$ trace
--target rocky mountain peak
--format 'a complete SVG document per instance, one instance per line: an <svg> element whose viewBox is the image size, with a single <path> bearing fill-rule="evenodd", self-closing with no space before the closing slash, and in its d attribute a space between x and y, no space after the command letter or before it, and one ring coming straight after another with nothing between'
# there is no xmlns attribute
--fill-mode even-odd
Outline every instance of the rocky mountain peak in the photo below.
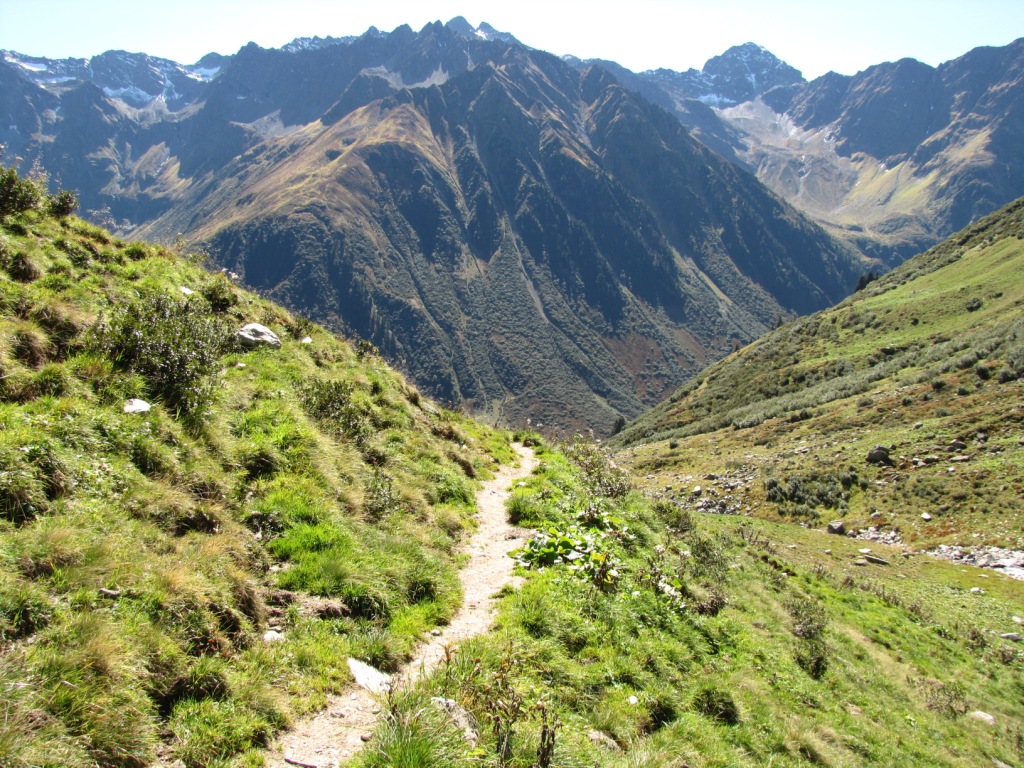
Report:
<svg viewBox="0 0 1024 768"><path fill-rule="evenodd" d="M763 47L751 42L731 47L722 55L713 57L706 62L702 71L703 76L715 93L727 100L737 103L750 100L778 86L786 86L805 82L801 72L783 61Z"/></svg>
<svg viewBox="0 0 1024 768"><path fill-rule="evenodd" d="M464 37L488 40L497 40L509 43L517 43L521 42L510 33L499 31L485 21L475 28L462 16L457 16L447 22L444 26L450 30Z"/></svg>

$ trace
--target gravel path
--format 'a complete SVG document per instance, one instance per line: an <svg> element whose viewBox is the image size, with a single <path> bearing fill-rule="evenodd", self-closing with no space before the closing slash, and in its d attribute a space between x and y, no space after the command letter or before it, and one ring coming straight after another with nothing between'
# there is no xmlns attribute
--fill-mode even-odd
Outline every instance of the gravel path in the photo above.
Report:
<svg viewBox="0 0 1024 768"><path fill-rule="evenodd" d="M396 676L412 681L434 669L444 656L444 648L485 632L490 628L495 609L494 595L504 586L512 582L514 562L506 553L524 544L529 532L511 525L506 521L505 504L514 482L529 475L538 462L530 449L516 445L521 465L503 467L477 494L477 519L479 527L466 549L471 559L460 573L464 597L463 604L450 623L421 646L416 655ZM316 715L297 723L295 728L284 734L267 755L267 768L284 768L298 766L308 768L336 768L357 753L376 726L380 710L377 693L354 683L349 689L331 699L326 708Z"/></svg>

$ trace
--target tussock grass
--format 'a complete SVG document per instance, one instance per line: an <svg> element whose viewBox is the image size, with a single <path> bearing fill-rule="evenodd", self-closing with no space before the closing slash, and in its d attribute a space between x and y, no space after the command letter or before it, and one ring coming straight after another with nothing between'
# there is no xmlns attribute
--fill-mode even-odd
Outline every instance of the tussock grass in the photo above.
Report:
<svg viewBox="0 0 1024 768"><path fill-rule="evenodd" d="M526 583L503 596L497 632L455 648L432 677L394 699L394 711L376 736L387 746L358 758L358 765L382 765L400 744L415 744L419 760L443 759L452 765L539 765L544 710L558 722L551 765L650 766L871 765L970 766L995 756L1008 764L1020 757L1013 725L1023 714L1017 692L1021 660L1005 665L996 654L971 643L974 636L950 609L950 599L965 602L963 586L954 594L948 576L959 569L942 566L933 574L916 571L914 581L882 572L871 580L843 562L861 543L809 530L727 516L709 516L591 480L603 453L592 445L583 455L578 444L565 454L544 448L542 465L508 503L510 514L529 509L530 521L548 535L585 525L592 535L577 557L524 558ZM449 731L438 727L424 706L428 696L454 699L478 729L479 742L452 756ZM1022 597L1019 585L1001 583L988 615L1005 623ZM963 718L964 705L994 713L1005 729L975 727ZM616 563L613 580L598 579L583 563L593 553ZM931 592L932 619L914 606L914 597ZM796 550L788 549L787 531L800 531ZM713 592L719 596L714 610L701 609ZM835 539L836 557L820 554Z"/></svg>
<svg viewBox="0 0 1024 768"><path fill-rule="evenodd" d="M192 260L160 246L124 243L72 216L58 217L32 207L0 220L0 640L0 764L16 766L147 766L160 756L192 766L258 764L258 749L295 716L318 706L348 682L348 655L394 670L420 636L450 616L460 597L454 554L473 517L476 481L512 456L507 435L433 407L375 354L369 354L195 266ZM282 350L247 350L235 346L232 331L247 322L264 322L283 338ZM143 398L154 406L146 415L123 413L127 398ZM334 599L340 607L322 615L308 608L317 597ZM264 644L263 635L270 626L284 634L284 642Z"/></svg>

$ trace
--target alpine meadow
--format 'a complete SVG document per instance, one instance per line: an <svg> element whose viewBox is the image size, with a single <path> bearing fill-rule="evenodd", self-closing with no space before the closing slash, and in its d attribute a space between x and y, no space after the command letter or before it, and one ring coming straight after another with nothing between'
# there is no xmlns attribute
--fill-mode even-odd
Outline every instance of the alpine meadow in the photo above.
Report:
<svg viewBox="0 0 1024 768"><path fill-rule="evenodd" d="M970 51L935 68L910 59L811 80L754 42L732 47L697 70L633 72L612 61L552 55L462 18L345 38L300 38L277 50L250 45L188 65L122 50L63 60L4 50L0 69L0 768L501 768L1024 767L1024 219L1022 42Z"/></svg>

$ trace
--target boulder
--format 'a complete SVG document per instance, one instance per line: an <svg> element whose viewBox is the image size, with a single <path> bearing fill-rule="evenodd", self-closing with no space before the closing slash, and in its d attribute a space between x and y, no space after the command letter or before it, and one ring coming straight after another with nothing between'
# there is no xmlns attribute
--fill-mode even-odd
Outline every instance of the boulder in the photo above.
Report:
<svg viewBox="0 0 1024 768"><path fill-rule="evenodd" d="M1000 635L1001 638L1015 642L1020 642L1024 639L1020 633L1014 632L1008 632Z"/></svg>
<svg viewBox="0 0 1024 768"><path fill-rule="evenodd" d="M621 751L621 747L609 735L597 730L589 730L588 737L592 743L614 752Z"/></svg>
<svg viewBox="0 0 1024 768"><path fill-rule="evenodd" d="M977 710L967 714L967 718L972 719L991 727L996 727L996 718L992 715L983 711Z"/></svg>
<svg viewBox="0 0 1024 768"><path fill-rule="evenodd" d="M833 521L827 524L826 531L828 534L841 535L845 535L846 531L844 521L840 520L838 521Z"/></svg>
<svg viewBox="0 0 1024 768"><path fill-rule="evenodd" d="M257 323L249 323L236 332L236 336L243 347L249 348L253 348L261 346L268 346L275 349L280 348L282 344L278 336L267 327Z"/></svg>
<svg viewBox="0 0 1024 768"><path fill-rule="evenodd" d="M134 398L126 401L123 407L123 412L129 414L141 414L149 412L151 409L151 404L143 400Z"/></svg>
<svg viewBox="0 0 1024 768"><path fill-rule="evenodd" d="M347 664L357 684L375 694L381 694L389 690L391 682L391 676L378 670L359 660L352 658L347 658Z"/></svg>
<svg viewBox="0 0 1024 768"><path fill-rule="evenodd" d="M882 558L875 555L867 554L864 559L871 563L881 565L889 565L890 563L886 560Z"/></svg>
<svg viewBox="0 0 1024 768"><path fill-rule="evenodd" d="M893 463L890 457L890 450L884 446L877 445L869 451L867 455L867 462L873 464L884 466L892 466Z"/></svg>

